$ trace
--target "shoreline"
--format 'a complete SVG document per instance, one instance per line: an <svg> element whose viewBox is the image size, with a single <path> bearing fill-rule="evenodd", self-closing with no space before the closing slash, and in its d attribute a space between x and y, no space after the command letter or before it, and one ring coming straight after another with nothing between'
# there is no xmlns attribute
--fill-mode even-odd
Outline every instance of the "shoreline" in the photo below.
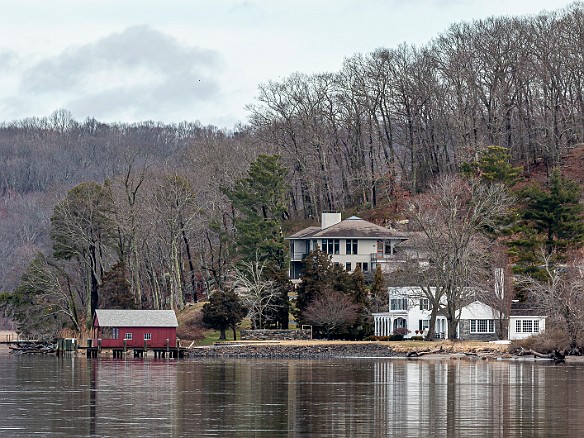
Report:
<svg viewBox="0 0 584 438"><path fill-rule="evenodd" d="M188 350L188 357L193 358L209 357L222 358L289 358L312 359L351 358L439 358L451 357L477 359L495 359L513 356L507 352L506 346L495 346L484 343L470 345L452 342L421 343L414 345L398 342L352 341L286 341L276 342L232 341L209 346L193 347ZM419 357L417 357L411 353L420 353Z"/></svg>

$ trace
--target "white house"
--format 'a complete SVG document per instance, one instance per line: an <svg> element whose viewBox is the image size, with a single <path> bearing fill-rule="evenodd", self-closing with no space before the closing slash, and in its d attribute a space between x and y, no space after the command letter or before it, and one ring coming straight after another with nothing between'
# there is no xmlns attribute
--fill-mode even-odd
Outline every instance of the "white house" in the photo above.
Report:
<svg viewBox="0 0 584 438"><path fill-rule="evenodd" d="M389 290L389 312L373 313L375 327L374 332L375 336L388 336L400 329L406 328L410 332L403 337L408 338L414 336L425 336L427 333L432 309L429 300L424 297L422 290L418 287L391 287ZM443 338L447 337L447 327L446 318L442 315L437 316L435 331L437 338Z"/></svg>
<svg viewBox="0 0 584 438"><path fill-rule="evenodd" d="M512 303L511 312L509 319L509 340L522 339L541 332L545 330L546 317L542 315L541 310L534 307L529 304L523 303Z"/></svg>
<svg viewBox="0 0 584 438"><path fill-rule="evenodd" d="M290 279L295 280L299 279L303 264L304 257L318 246L324 252L330 255L333 263L343 266L350 273L358 266L365 272L375 270L379 263L384 270L391 270L388 265L405 260L403 256L405 251L397 246L409 239L409 233L398 232L372 223L355 216L341 221L341 213L322 213L321 227L308 227L286 238L289 242L290 250Z"/></svg>
<svg viewBox="0 0 584 438"><path fill-rule="evenodd" d="M420 287L395 287L389 288L389 307L388 312L373 313L375 336L388 336L396 332L400 328L406 328L409 332L403 337L408 338L415 336L425 336L428 330L431 311L430 302L424 295ZM499 339L498 329L499 311L479 301L475 301L461 308L457 338L468 340L480 340L487 341ZM545 329L545 317L536 309L517 303L513 303L509 319L508 333L501 337L511 340L520 339L540 332ZM436 318L435 338L448 338L448 328L446 317L440 312Z"/></svg>

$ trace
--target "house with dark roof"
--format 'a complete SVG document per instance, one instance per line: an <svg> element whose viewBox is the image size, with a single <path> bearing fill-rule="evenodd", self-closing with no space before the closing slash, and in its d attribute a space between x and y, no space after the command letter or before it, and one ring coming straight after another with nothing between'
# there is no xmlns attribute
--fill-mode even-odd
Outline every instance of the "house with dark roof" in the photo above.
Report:
<svg viewBox="0 0 584 438"><path fill-rule="evenodd" d="M322 251L330 255L333 263L342 265L348 272L352 272L358 266L365 272L375 270L379 264L383 270L390 271L393 264L405 260L403 248L398 246L409 239L409 233L395 231L372 223L355 216L341 221L341 213L322 213L321 227L311 226L287 237L290 249L290 279L298 280L304 264L303 260L306 255L318 246Z"/></svg>
<svg viewBox="0 0 584 438"><path fill-rule="evenodd" d="M512 303L508 318L508 327L503 333L499 332L500 328L498 322L501 317L500 312L492 307L482 302L476 300L469 303L460 309L458 330L455 337L464 340L493 341L499 339L517 340L543 332L545 328L546 317L541 309L527 303ZM426 297L420 287L415 286L388 288L389 302L388 310L384 312L373 313L374 331L374 336L388 336L397 332L401 329L408 333L403 337L408 338L415 336L426 336L429 328L432 309L430 301ZM436 319L435 332L435 338L449 338L447 319L443 312L439 312ZM446 304L446 300L444 296L441 303Z"/></svg>
<svg viewBox="0 0 584 438"><path fill-rule="evenodd" d="M125 348L160 348L177 346L177 332L178 322L174 310L120 310L96 309L93 324L93 345L99 345L103 348L123 348L125 343Z"/></svg>

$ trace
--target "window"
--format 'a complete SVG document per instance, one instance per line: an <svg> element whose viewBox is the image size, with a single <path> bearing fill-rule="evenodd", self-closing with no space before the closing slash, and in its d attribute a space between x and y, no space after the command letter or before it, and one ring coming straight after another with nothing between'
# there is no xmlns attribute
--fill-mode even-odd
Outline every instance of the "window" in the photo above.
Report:
<svg viewBox="0 0 584 438"><path fill-rule="evenodd" d="M365 261L362 265L362 270L364 271L368 271L369 269L369 264L366 262Z"/></svg>
<svg viewBox="0 0 584 438"><path fill-rule="evenodd" d="M352 263L350 262L346 262L345 266L345 270L348 272L350 272L352 269Z"/></svg>
<svg viewBox="0 0 584 438"><path fill-rule="evenodd" d="M144 336L144 340L151 340L151 333L145 333Z"/></svg>
<svg viewBox="0 0 584 438"><path fill-rule="evenodd" d="M419 320L419 330L424 331L429 329L429 320Z"/></svg>
<svg viewBox="0 0 584 438"><path fill-rule="evenodd" d="M358 254L358 240L356 239L347 239L346 242L346 254L352 255L351 254L355 255Z"/></svg>
<svg viewBox="0 0 584 438"><path fill-rule="evenodd" d="M535 319L536 320L527 319L525 320L516 320L516 325L515 329L517 333L539 333L540 330L539 325L539 320Z"/></svg>
<svg viewBox="0 0 584 438"><path fill-rule="evenodd" d="M112 328L112 339L119 339L119 329L117 328Z"/></svg>
<svg viewBox="0 0 584 438"><path fill-rule="evenodd" d="M386 255L393 255L393 252L392 247L390 241L385 241L385 248L384 250Z"/></svg>
<svg viewBox="0 0 584 438"><path fill-rule="evenodd" d="M132 340L132 333L128 332L130 333L126 333L124 339L127 340Z"/></svg>
<svg viewBox="0 0 584 438"><path fill-rule="evenodd" d="M339 254L340 243L340 239L322 239L322 251L327 254Z"/></svg>
<svg viewBox="0 0 584 438"><path fill-rule="evenodd" d="M432 308L431 303L430 305L430 300L426 298L421 298L419 308L420 306L420 310L431 310Z"/></svg>
<svg viewBox="0 0 584 438"><path fill-rule="evenodd" d="M470 320L470 333L474 333L478 334L483 333L494 333L495 331L494 324L494 320L479 319L475 320Z"/></svg>
<svg viewBox="0 0 584 438"><path fill-rule="evenodd" d="M407 310L408 308L408 302L407 298L403 297L397 297L395 298L391 298L390 303L390 310Z"/></svg>

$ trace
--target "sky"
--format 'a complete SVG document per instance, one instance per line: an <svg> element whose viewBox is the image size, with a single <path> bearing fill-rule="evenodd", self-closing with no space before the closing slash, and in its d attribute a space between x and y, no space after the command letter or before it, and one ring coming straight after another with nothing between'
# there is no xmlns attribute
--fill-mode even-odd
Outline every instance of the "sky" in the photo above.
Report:
<svg viewBox="0 0 584 438"><path fill-rule="evenodd" d="M369 53L380 47L393 48L403 43L420 46L432 40L454 23L505 15L534 15L544 10L550 11L563 8L573 2L558 0L164 0L0 0L0 122L9 122L29 117L44 117L59 109L67 109L78 122L91 117L103 122L132 122L149 121L174 123L187 120L230 130L238 123L247 123L246 105L254 103L259 84L281 80L296 72L309 74L340 71L344 59L358 53Z"/></svg>

